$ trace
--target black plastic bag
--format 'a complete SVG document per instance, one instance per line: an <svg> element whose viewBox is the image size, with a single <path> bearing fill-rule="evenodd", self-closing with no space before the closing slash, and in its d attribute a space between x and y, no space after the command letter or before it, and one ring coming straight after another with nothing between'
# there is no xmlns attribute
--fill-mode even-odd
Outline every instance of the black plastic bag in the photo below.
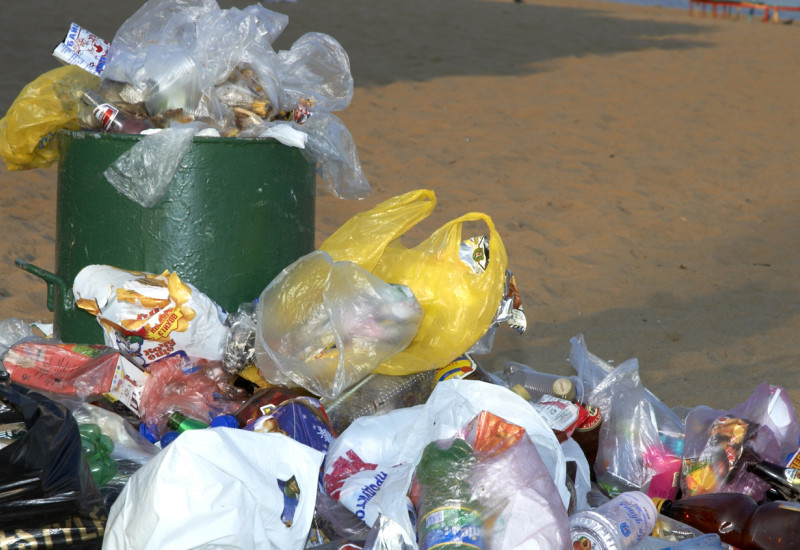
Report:
<svg viewBox="0 0 800 550"><path fill-rule="evenodd" d="M23 435L0 450L0 546L13 548L38 543L40 548L80 547L100 548L107 511L84 458L77 423L68 409L45 396L17 384L8 382L6 377L0 384L0 404L4 405L6 421L16 416L24 421L25 431ZM0 381L5 373L0 370Z"/></svg>

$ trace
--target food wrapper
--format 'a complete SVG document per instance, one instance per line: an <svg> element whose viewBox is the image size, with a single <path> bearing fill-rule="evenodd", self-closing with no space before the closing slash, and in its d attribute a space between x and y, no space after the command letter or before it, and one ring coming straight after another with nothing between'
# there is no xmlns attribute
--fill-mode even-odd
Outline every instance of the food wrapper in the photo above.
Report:
<svg viewBox="0 0 800 550"><path fill-rule="evenodd" d="M74 396L89 400L104 396L113 402L119 401L137 414L142 391L148 375L129 361L117 351L106 346L96 345L56 343L33 341L25 341L12 346L2 361L13 381L30 388L59 395Z"/></svg>
<svg viewBox="0 0 800 550"><path fill-rule="evenodd" d="M73 287L77 307L94 314L104 331L105 345L124 351L140 366L144 367L176 351L182 351L191 357L217 361L222 359L228 329L224 326L225 312L209 298L190 284L181 281L177 274L166 271L158 275L124 270L106 265L89 265L80 271L75 279Z"/></svg>
<svg viewBox="0 0 800 550"><path fill-rule="evenodd" d="M97 76L101 75L107 60L110 43L73 22L62 42L57 45L53 52L54 56L65 63L77 66Z"/></svg>

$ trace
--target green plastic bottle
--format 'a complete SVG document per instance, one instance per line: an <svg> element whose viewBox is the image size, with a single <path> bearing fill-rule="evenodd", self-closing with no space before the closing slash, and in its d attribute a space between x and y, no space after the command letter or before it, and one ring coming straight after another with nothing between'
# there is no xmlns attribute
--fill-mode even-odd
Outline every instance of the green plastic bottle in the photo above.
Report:
<svg viewBox="0 0 800 550"><path fill-rule="evenodd" d="M431 442L425 448L415 473L420 492L417 514L418 518L417 527L420 550L427 550L431 548L438 550L484 549L483 523L477 502L473 499L470 477L476 461L473 451L467 442L461 439L450 441Z"/></svg>

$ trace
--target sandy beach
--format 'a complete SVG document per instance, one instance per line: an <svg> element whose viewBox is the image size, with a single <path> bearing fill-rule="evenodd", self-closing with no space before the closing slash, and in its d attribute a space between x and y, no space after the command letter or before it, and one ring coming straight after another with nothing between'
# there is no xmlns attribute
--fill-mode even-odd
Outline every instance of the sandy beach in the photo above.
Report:
<svg viewBox="0 0 800 550"><path fill-rule="evenodd" d="M638 357L643 384L670 406L730 408L744 401L763 380L787 388L796 406L800 404L798 333L800 329L800 260L798 256L800 168L797 151L800 124L798 26L690 16L687 11L581 0L439 0L338 1L303 0L266 6L289 16L289 25L274 47L284 50L304 32L327 32L348 51L356 88L351 106L338 114L352 134L373 193L363 201L345 201L326 195L318 196L316 232L318 244L352 215L399 193L422 187L435 190L439 203L434 213L408 234L411 245L451 219L473 210L493 217L509 254L529 324L524 336L500 326L492 354L476 358L489 369L499 369L510 359L546 372L574 373L567 360L571 337L583 333L590 351L613 364ZM0 165L0 317L49 322L45 283L13 266L17 257L49 269L54 267L57 168L12 173ZM43 1L10 4L4 23L2 113L25 83L58 64L49 54L72 20L108 39L135 8L134 3L78 1L52 7L41 22ZM244 7L252 2L220 3Z"/></svg>

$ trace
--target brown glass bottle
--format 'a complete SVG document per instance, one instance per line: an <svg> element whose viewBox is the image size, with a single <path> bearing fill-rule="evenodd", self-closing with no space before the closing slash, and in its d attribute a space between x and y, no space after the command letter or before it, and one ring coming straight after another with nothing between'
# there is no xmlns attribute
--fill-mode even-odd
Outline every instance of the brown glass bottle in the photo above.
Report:
<svg viewBox="0 0 800 550"><path fill-rule="evenodd" d="M303 396L311 396L312 394L300 388L287 388L280 386L272 386L258 391L243 404L234 414L241 429L250 422L266 414L271 410L288 401Z"/></svg>
<svg viewBox="0 0 800 550"><path fill-rule="evenodd" d="M782 500L800 502L800 470L793 468L788 468L765 461L754 462L750 462L746 464L746 470L756 475L768 483L773 491Z"/></svg>
<svg viewBox="0 0 800 550"><path fill-rule="evenodd" d="M686 497L675 501L657 499L653 499L660 514L675 519L706 533L717 533L722 541L741 550L784 550L800 548L800 504L783 501L770 502L759 505L750 496L739 493L711 493Z"/></svg>
<svg viewBox="0 0 800 550"><path fill-rule="evenodd" d="M589 415L583 423L576 428L572 435L573 440L580 446L589 464L590 470L590 476L593 481L596 481L596 475L594 469L594 465L596 461L598 452L601 427L603 419L602 415L597 407L587 405L583 407L588 411Z"/></svg>

